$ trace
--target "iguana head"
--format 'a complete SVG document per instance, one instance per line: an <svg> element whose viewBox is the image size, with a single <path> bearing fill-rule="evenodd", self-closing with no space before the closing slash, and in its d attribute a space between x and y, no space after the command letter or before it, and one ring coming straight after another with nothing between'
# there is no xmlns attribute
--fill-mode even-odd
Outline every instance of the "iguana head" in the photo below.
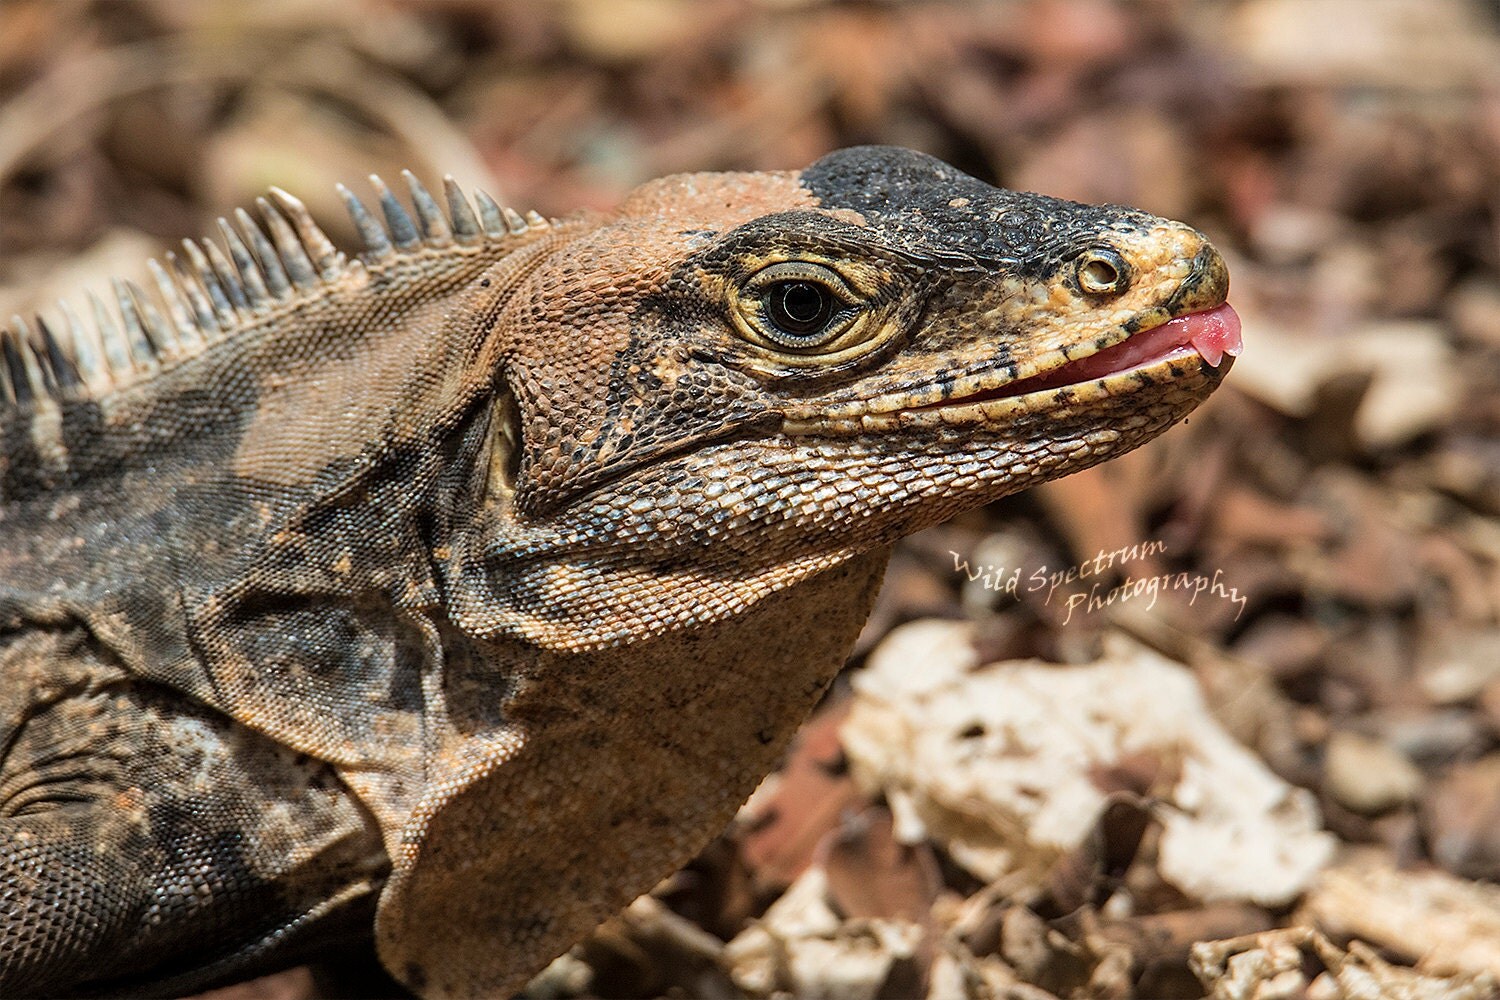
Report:
<svg viewBox="0 0 1500 1000"><path fill-rule="evenodd" d="M994 188L918 152L859 147L831 154L799 173L683 175L638 188L614 217L557 246L519 286L497 287L484 319L493 326L491 355L506 389L482 513L461 547L456 608L460 621L479 634L505 632L555 647L585 648L714 620L833 564L1016 490L1093 465L1145 442L1188 413L1219 384L1240 344L1223 260L1200 232L1123 206L1088 206Z"/></svg>

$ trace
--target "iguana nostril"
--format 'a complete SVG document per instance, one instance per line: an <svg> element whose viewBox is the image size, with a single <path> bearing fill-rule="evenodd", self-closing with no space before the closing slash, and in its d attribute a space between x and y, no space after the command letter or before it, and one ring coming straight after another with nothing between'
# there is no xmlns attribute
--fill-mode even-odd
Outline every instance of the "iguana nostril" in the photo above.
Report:
<svg viewBox="0 0 1500 1000"><path fill-rule="evenodd" d="M1185 308L1203 308L1223 302L1228 296L1229 278L1227 266L1219 252L1210 244L1205 242L1195 255L1188 274L1168 304L1169 311L1177 312Z"/></svg>

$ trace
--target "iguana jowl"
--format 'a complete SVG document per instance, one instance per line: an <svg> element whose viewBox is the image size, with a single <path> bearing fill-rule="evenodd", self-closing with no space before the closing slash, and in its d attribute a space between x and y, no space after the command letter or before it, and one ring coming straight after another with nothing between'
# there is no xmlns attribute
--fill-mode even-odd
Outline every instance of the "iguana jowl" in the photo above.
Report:
<svg viewBox="0 0 1500 1000"><path fill-rule="evenodd" d="M1215 389L1239 345L1222 259L1195 230L1122 207L1092 207L992 188L924 155L882 147L835 152L799 173L689 174L643 185L614 213L552 222L470 202L450 185L446 212L414 181L412 214L380 187L384 224L348 197L367 247L358 259L339 254L289 195L261 205L265 232L248 216L156 270L161 299L118 285L118 317L11 324L0 347L0 993L179 991L273 967L372 932L391 972L423 995L504 994L704 845L770 768L853 644L895 539L1020 488L1097 463L1158 435Z"/></svg>

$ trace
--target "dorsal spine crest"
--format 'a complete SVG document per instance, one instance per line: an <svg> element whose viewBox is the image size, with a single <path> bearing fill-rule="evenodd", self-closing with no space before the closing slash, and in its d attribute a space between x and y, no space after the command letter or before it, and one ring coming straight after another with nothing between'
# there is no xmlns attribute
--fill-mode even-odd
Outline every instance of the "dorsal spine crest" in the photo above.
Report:
<svg viewBox="0 0 1500 1000"><path fill-rule="evenodd" d="M0 413L26 411L74 398L100 396L143 380L167 361L190 357L256 323L273 308L314 294L363 266L385 264L432 249L498 244L553 224L533 211L524 217L476 190L473 205L451 176L444 179L446 211L410 170L401 172L413 204L410 212L378 176L370 175L384 222L344 185L336 186L364 246L354 260L336 248L300 200L276 186L256 202L263 226L242 208L216 222L224 245L209 239L182 241L183 255L171 251L147 264L156 293L152 296L130 281L112 281L113 310L90 292L91 323L65 302L58 302L61 324L37 314L30 323L18 315L0 327Z"/></svg>

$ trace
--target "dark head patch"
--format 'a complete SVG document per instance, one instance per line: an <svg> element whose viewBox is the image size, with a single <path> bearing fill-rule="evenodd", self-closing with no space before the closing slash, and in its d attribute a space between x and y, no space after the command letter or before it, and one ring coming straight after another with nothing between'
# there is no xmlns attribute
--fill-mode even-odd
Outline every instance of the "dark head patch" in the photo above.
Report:
<svg viewBox="0 0 1500 1000"><path fill-rule="evenodd" d="M850 209L893 238L898 245L923 247L937 255L955 255L1000 265L1020 276L1043 276L1093 243L1103 228L1131 232L1149 228L1157 219L1136 210L1117 206L1092 206L1034 194L1023 194L993 187L931 156L899 147L868 146L840 150L821 158L801 173L801 182L825 209Z"/></svg>

